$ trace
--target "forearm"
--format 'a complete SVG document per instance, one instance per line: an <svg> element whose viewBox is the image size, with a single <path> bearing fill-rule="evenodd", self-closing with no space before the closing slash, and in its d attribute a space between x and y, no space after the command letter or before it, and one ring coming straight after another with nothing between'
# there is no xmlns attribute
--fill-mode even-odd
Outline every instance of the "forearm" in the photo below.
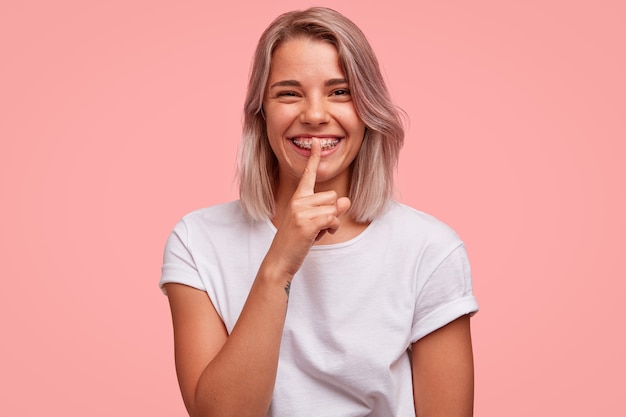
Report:
<svg viewBox="0 0 626 417"><path fill-rule="evenodd" d="M191 408L193 417L213 416L265 416L270 404L275 384L280 347L287 309L288 289L291 281L301 266L312 245L327 231L335 232L341 224L339 217L350 208L349 198L338 198L335 191L315 192L316 176L321 157L321 147L319 140L314 139L306 168L290 200L276 205L283 208L275 219L278 230L260 268L247 300L233 330L216 353L204 368L195 385Z"/></svg>
<svg viewBox="0 0 626 417"><path fill-rule="evenodd" d="M238 320L222 349L205 368L197 384L193 401L193 417L208 416L265 416L271 400L276 376L281 339L286 315L288 294L285 289L288 279L273 271L264 264L260 269Z"/></svg>

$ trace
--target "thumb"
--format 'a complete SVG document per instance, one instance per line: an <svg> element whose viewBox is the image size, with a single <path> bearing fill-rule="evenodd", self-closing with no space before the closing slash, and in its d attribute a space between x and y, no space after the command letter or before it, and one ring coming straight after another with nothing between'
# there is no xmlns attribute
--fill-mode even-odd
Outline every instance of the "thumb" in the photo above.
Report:
<svg viewBox="0 0 626 417"><path fill-rule="evenodd" d="M337 199L337 217L338 217L345 213L351 206L351 202L349 198L347 197L341 197Z"/></svg>
<svg viewBox="0 0 626 417"><path fill-rule="evenodd" d="M350 208L351 204L351 203L348 197L342 197L338 199L337 199L336 203L337 207L337 217L339 217L343 214ZM326 231L332 234L333 234L338 230L335 228L333 229L331 228L327 229L325 229L321 232L320 233L316 239L317 241Z"/></svg>

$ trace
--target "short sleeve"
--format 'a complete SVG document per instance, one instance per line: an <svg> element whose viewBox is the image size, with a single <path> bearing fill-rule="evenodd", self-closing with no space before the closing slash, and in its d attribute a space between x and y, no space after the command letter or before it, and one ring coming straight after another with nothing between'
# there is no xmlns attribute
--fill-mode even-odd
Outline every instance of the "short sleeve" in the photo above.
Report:
<svg viewBox="0 0 626 417"><path fill-rule="evenodd" d="M159 286L166 295L164 284L171 283L178 283L187 285L202 290L206 290L204 285L200 277L196 263L193 254L189 248L188 241L189 239L188 230L183 219L175 227L168 238L165 246L162 269L162 273Z"/></svg>
<svg viewBox="0 0 626 417"><path fill-rule="evenodd" d="M418 293L411 334L411 342L413 343L430 333L442 327L460 317L467 314L475 314L478 310L478 305L473 293L470 265L464 244L460 244L436 267Z"/></svg>

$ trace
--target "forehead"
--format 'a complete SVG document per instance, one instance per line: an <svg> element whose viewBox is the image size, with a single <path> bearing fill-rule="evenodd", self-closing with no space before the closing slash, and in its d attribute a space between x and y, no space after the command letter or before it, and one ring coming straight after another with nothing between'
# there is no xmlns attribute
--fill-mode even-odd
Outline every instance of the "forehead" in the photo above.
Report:
<svg viewBox="0 0 626 417"><path fill-rule="evenodd" d="M317 76L344 77L339 55L335 46L329 42L320 40L302 37L292 39L286 40L276 47L272 54L272 59L270 67L270 80L285 77L305 77Z"/></svg>

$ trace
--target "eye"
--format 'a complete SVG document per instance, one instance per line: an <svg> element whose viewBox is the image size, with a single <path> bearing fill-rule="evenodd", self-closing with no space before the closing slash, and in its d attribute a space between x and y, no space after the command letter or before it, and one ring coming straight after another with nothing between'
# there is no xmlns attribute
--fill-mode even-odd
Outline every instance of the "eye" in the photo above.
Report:
<svg viewBox="0 0 626 417"><path fill-rule="evenodd" d="M295 92L291 91L281 91L276 94L277 97L296 97L297 95Z"/></svg>
<svg viewBox="0 0 626 417"><path fill-rule="evenodd" d="M338 96L349 96L350 94L350 90L346 88L342 88L344 89L340 89L334 90L332 94Z"/></svg>

